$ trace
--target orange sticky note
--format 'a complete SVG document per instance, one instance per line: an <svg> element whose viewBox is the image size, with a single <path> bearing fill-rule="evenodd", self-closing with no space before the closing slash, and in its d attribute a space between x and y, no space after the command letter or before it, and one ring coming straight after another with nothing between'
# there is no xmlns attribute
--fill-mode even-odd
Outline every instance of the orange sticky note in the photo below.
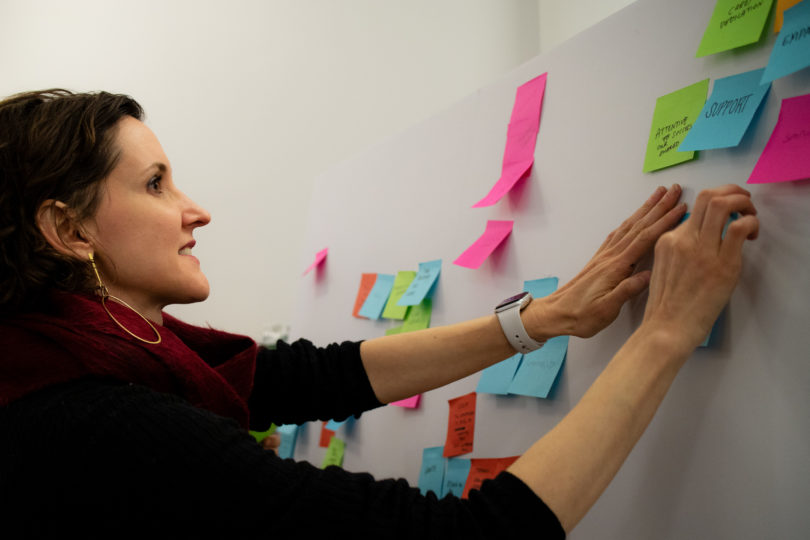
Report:
<svg viewBox="0 0 810 540"><path fill-rule="evenodd" d="M357 318L366 319L368 318L358 314L360 309L361 309L376 281L377 277L377 273L363 273L361 279L354 307L352 315Z"/></svg>
<svg viewBox="0 0 810 540"><path fill-rule="evenodd" d="M503 471L507 469L520 456L514 456L503 458L472 458L470 469L462 496L462 498L467 498L468 494L471 489L479 489L484 480L494 478Z"/></svg>
<svg viewBox="0 0 810 540"><path fill-rule="evenodd" d="M778 0L774 20L774 32L777 33L781 30L784 19L784 11L793 6L799 3L802 0Z"/></svg>
<svg viewBox="0 0 810 540"><path fill-rule="evenodd" d="M326 428L328 422L323 422L322 427L319 444L320 447L328 447L330 443L331 439L335 434L335 431L330 430Z"/></svg>
<svg viewBox="0 0 810 540"><path fill-rule="evenodd" d="M443 457L449 457L456 456L471 452L473 448L474 430L475 426L476 392L468 394L449 400L449 416L446 442L444 448Z"/></svg>

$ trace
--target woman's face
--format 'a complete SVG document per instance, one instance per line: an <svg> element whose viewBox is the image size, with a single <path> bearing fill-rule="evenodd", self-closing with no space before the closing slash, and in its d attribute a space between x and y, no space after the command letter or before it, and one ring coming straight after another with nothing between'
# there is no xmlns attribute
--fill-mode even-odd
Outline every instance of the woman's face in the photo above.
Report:
<svg viewBox="0 0 810 540"><path fill-rule="evenodd" d="M210 214L192 201L174 185L169 162L158 140L152 131L141 122L131 117L125 117L119 122L116 140L121 158L102 186L100 202L96 215L84 225L95 250L95 257L103 279L111 294L121 298L151 319L161 322L160 310L168 304L202 301L209 295L209 284L191 250L195 243L192 236L194 229L210 222Z"/></svg>

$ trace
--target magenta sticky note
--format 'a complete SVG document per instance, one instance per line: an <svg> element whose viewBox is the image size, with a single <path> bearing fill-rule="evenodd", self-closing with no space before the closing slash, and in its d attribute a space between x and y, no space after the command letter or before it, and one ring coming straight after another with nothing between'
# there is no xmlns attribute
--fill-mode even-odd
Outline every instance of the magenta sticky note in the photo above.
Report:
<svg viewBox="0 0 810 540"><path fill-rule="evenodd" d="M314 262L304 271L302 275L305 275L318 265L322 264L326 257L328 252L328 248L324 248L324 249L320 251L316 254Z"/></svg>
<svg viewBox="0 0 810 540"><path fill-rule="evenodd" d="M466 250L452 263L468 268L476 269L512 231L513 224L513 220L488 220L484 233Z"/></svg>
<svg viewBox="0 0 810 540"><path fill-rule="evenodd" d="M391 402L391 406L392 405L398 406L406 408L414 408L418 407L420 401L421 393L416 395L399 401Z"/></svg>
<svg viewBox="0 0 810 540"><path fill-rule="evenodd" d="M543 97L546 84L547 72L518 87L507 134L507 141L503 159L501 176L486 196L473 205L474 208L488 206L495 204L522 178L527 175L533 165L536 141L540 121Z"/></svg>
<svg viewBox="0 0 810 540"><path fill-rule="evenodd" d="M777 122L772 134L750 176L747 183L767 183L799 180L810 178L810 94L783 99Z"/></svg>

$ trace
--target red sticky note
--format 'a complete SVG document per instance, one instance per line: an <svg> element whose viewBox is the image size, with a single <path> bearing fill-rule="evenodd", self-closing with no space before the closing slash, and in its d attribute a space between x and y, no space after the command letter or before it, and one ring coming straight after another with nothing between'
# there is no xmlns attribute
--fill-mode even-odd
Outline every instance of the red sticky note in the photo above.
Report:
<svg viewBox="0 0 810 540"><path fill-rule="evenodd" d="M472 458L470 469L462 496L462 498L467 498L468 494L471 489L479 489L484 480L494 478L507 468L521 456L514 456L503 458Z"/></svg>
<svg viewBox="0 0 810 540"><path fill-rule="evenodd" d="M420 400L421 394L417 394L417 395L397 401L389 403L392 405L408 408L414 408L418 407Z"/></svg>
<svg viewBox="0 0 810 540"><path fill-rule="evenodd" d="M304 271L302 275L305 275L317 266L323 263L327 256L328 248L324 248L324 249L320 251L316 254L314 262Z"/></svg>
<svg viewBox="0 0 810 540"><path fill-rule="evenodd" d="M363 273L361 279L354 307L352 315L357 318L366 319L368 318L358 314L364 304L377 279L377 273Z"/></svg>
<svg viewBox="0 0 810 540"><path fill-rule="evenodd" d="M320 447L328 447L330 443L331 439L335 434L335 432L326 428L327 422L323 422L322 427L319 444Z"/></svg>
<svg viewBox="0 0 810 540"><path fill-rule="evenodd" d="M476 400L476 392L468 394L449 400L449 414L447 436L444 447L443 456L448 457L456 456L473 451L473 445L475 422Z"/></svg>
<svg viewBox="0 0 810 540"><path fill-rule="evenodd" d="M513 225L513 220L488 220L484 233L466 250L452 263L466 268L477 269L483 262L507 236L511 233Z"/></svg>
<svg viewBox="0 0 810 540"><path fill-rule="evenodd" d="M485 197L473 205L474 208L488 206L495 204L522 178L528 174L533 164L537 135L540 121L543 97L546 84L547 72L520 86L517 90L509 125L507 131L507 141L502 163L502 172L500 177Z"/></svg>
<svg viewBox="0 0 810 540"><path fill-rule="evenodd" d="M777 122L772 134L746 183L767 183L800 180L810 178L810 93L800 96L784 99L782 102Z"/></svg>

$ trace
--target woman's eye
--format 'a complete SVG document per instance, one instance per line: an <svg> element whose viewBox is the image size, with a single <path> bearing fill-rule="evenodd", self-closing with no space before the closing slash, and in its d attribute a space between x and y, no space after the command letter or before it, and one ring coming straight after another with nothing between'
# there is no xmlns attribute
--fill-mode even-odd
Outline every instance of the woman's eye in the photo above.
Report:
<svg viewBox="0 0 810 540"><path fill-rule="evenodd" d="M158 175L153 177L152 177L148 183L148 189L155 192L160 193L161 191L161 185L162 177Z"/></svg>

